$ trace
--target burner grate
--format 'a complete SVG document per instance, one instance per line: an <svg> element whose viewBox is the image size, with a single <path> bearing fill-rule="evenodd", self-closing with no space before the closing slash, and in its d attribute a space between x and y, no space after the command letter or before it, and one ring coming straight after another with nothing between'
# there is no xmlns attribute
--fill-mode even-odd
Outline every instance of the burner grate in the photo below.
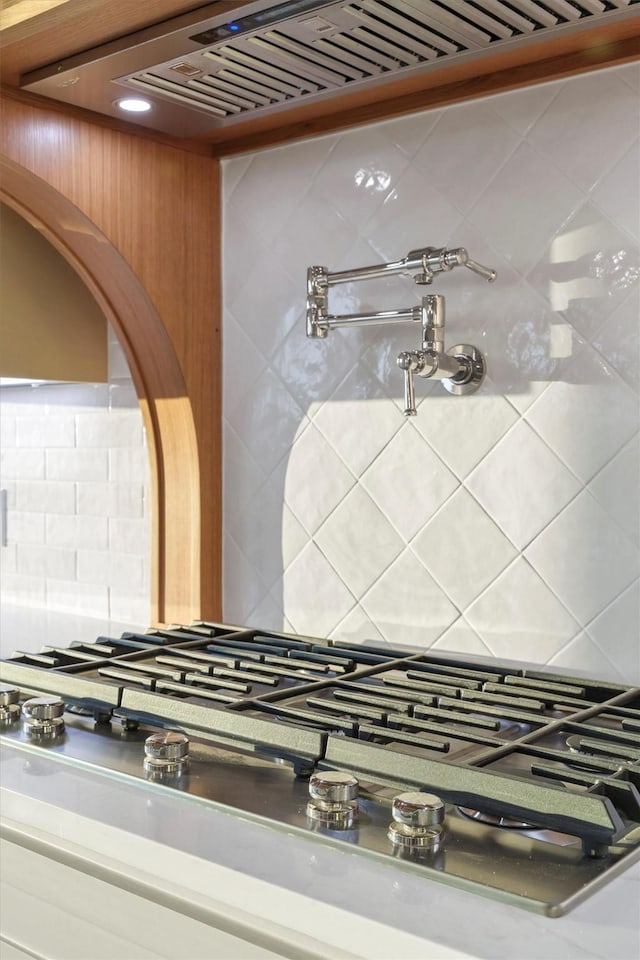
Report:
<svg viewBox="0 0 640 960"><path fill-rule="evenodd" d="M96 719L119 718L126 724L147 723L180 730L209 742L291 761L299 774L317 765L349 771L377 783L397 788L425 789L441 796L446 802L479 811L482 816L511 819L580 838L585 852L601 854L632 835L638 839L640 826L640 689L513 667L380 646L339 643L200 621L190 625L132 633L66 648L46 647L38 654L18 653L0 664L0 678L20 688L24 695L55 693L73 707L93 711Z"/></svg>

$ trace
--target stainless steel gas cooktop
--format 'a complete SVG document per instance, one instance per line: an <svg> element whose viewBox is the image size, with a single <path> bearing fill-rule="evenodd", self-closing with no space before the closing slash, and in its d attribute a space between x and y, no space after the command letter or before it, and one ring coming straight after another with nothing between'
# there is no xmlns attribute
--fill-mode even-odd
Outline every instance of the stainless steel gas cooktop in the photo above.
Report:
<svg viewBox="0 0 640 960"><path fill-rule="evenodd" d="M64 648L44 647L39 654L19 653L0 663L0 724L2 736L31 759L42 750L62 761L148 782L150 789L180 791L186 800L230 808L247 817L303 832L319 842L350 845L355 854L393 859L431 881L445 882L557 917L640 857L640 689L489 661L364 644L349 644L198 621L193 624L105 638Z"/></svg>

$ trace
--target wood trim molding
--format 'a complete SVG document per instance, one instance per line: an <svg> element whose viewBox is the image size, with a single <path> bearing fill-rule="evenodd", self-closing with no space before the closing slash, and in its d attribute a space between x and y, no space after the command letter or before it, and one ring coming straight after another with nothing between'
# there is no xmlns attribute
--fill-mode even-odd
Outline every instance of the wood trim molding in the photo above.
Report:
<svg viewBox="0 0 640 960"><path fill-rule="evenodd" d="M180 618L180 611L188 618L199 608L199 512L200 482L196 436L185 381L166 330L151 300L126 261L95 225L66 198L43 180L6 157L0 156L0 198L42 234L70 264L80 277L117 333L128 360L139 398L146 429L151 468L152 500L152 620L159 623Z"/></svg>

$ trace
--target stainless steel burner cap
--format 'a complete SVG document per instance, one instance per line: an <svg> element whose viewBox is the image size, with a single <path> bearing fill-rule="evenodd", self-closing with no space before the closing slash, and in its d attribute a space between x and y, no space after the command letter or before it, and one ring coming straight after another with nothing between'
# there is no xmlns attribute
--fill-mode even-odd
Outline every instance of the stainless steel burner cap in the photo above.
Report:
<svg viewBox="0 0 640 960"><path fill-rule="evenodd" d="M408 792L396 796L393 801L392 808L393 819L398 823L413 827L440 825L444 819L444 803L439 797L433 794L418 792Z"/></svg>
<svg viewBox="0 0 640 960"><path fill-rule="evenodd" d="M410 851L432 851L438 848L442 840L442 825L444 818L444 804L440 798L432 794L420 792L409 792L398 795L393 799L392 808L393 821L388 828L388 836L395 846Z"/></svg>
<svg viewBox="0 0 640 960"><path fill-rule="evenodd" d="M186 735L173 731L164 731L150 736L145 741L145 750L144 769L150 775L160 777L170 775L179 775L186 771L189 764L189 741Z"/></svg>
<svg viewBox="0 0 640 960"><path fill-rule="evenodd" d="M309 782L309 794L312 799L326 801L333 803L347 802L356 799L359 785L358 780L351 774L339 771L313 772Z"/></svg>
<svg viewBox="0 0 640 960"><path fill-rule="evenodd" d="M0 685L0 724L4 726L15 722L20 718L21 710L19 703L19 697L20 691L16 688L5 685Z"/></svg>
<svg viewBox="0 0 640 960"><path fill-rule="evenodd" d="M64 731L64 722L63 718L64 708L64 702L59 698L52 696L44 696L29 699L23 703L23 714L25 731L32 737L39 737L50 738L58 736Z"/></svg>
<svg viewBox="0 0 640 960"><path fill-rule="evenodd" d="M309 784L310 799L306 809L309 818L329 828L338 829L345 829L352 825L358 814L358 807L357 798L359 786L358 780L351 774L338 771L325 771L312 774Z"/></svg>

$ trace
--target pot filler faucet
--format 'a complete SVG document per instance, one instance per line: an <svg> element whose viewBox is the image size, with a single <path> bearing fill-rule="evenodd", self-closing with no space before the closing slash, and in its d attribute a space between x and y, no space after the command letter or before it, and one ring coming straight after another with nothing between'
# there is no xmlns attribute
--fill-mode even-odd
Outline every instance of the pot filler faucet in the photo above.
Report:
<svg viewBox="0 0 640 960"><path fill-rule="evenodd" d="M484 356L477 348L467 344L461 344L445 349L444 339L445 319L445 301L443 295L428 295L422 298L421 305L404 309L336 316L328 313L328 290L332 285L399 274L410 277L419 285L430 285L438 273L447 272L458 266L464 266L489 282L495 281L496 272L471 260L464 248L451 249L427 247L411 251L400 261L333 273L321 266L310 266L307 272L307 298L306 331L308 337L325 338L330 330L342 326L358 326L399 322L420 322L422 327L422 343L420 349L401 352L397 358L397 364L404 374L404 412L406 416L416 415L414 375L441 380L445 388L454 395L463 395L476 391L484 379L486 368Z"/></svg>

